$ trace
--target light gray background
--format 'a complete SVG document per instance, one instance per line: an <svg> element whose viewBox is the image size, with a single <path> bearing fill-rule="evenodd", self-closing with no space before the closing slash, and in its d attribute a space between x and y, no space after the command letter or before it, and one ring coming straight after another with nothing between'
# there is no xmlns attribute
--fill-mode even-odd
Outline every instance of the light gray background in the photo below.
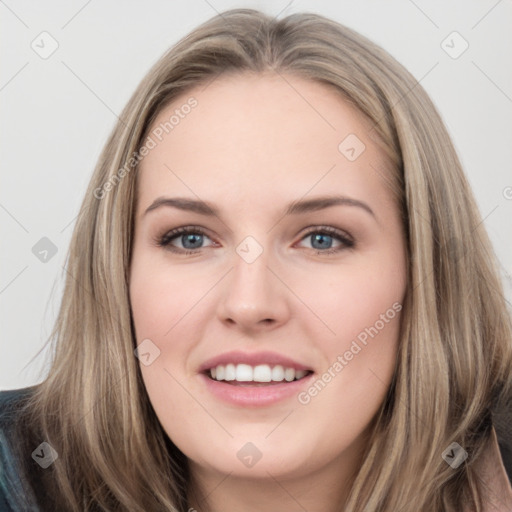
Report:
<svg viewBox="0 0 512 512"><path fill-rule="evenodd" d="M242 1L214 0L162 1L28 1L0 0L0 96L1 108L0 159L1 165L0 210L1 242L0 265L1 354L0 365L0 389L14 389L43 381L48 367L48 350L35 357L50 333L61 299L65 258L76 216L87 184L102 147L126 101L151 65L178 39L219 11L236 7L252 7L280 17L299 11L317 12L353 28L384 47L420 81L438 107L451 134L477 198L483 221L502 266L502 276L509 301L512 295L512 115L512 4L511 0L444 1L440 0ZM42 237L47 237L57 246L58 252L44 264L31 250ZM31 44L48 49L50 41L39 36L45 30L60 46L45 60L32 49ZM457 59L447 54L458 54L465 42L451 33L456 30L470 46Z"/></svg>

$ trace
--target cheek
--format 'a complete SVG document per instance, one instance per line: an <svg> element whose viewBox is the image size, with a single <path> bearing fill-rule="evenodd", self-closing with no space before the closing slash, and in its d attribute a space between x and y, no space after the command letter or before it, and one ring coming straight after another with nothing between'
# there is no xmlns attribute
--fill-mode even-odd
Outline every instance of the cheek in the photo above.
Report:
<svg viewBox="0 0 512 512"><path fill-rule="evenodd" d="M327 341L324 336L321 349L326 359L325 365L308 388L297 397L302 409L296 416L306 432L314 432L320 430L325 432L325 439L314 446L315 456L328 458L333 451L340 453L360 437L375 416L386 397L395 367L397 350L399 341L401 302L392 300L400 295L391 296L390 292L372 295L367 293L360 297L355 292L351 300L340 299L337 305L339 309L334 308L331 323L337 334L333 341ZM284 436L280 441L287 442Z"/></svg>
<svg viewBox="0 0 512 512"><path fill-rule="evenodd" d="M177 370L184 364L187 347L187 335L181 330L186 323L181 321L190 307L186 305L182 294L174 293L175 286L166 274L159 273L155 267L145 266L142 260L133 264L130 282L130 298L137 345L144 348L144 353L150 353L150 358L139 357L139 365L144 385L150 401L161 424L175 433L176 429L180 432L182 421L176 422L175 417L182 417L191 398L185 394L178 383L183 381L182 372Z"/></svg>
<svg viewBox="0 0 512 512"><path fill-rule="evenodd" d="M180 325L180 320L185 314L182 294L174 293L175 287L168 274L162 273L149 258L135 255L132 265L130 277L130 300L136 338L136 345L144 348L144 353L150 353L151 357L138 357L141 371L147 391L152 402L164 400L174 382L171 376L174 372L171 365L173 361L179 360L184 344L179 342L180 337L173 336ZM173 343L167 343L169 339L173 339Z"/></svg>
<svg viewBox="0 0 512 512"><path fill-rule="evenodd" d="M190 278L186 272L177 272L173 270L145 254L134 258L130 278L130 299L138 343L145 338L155 338L163 341L172 336L174 330L187 313L199 300L204 293L204 289L208 283L202 287L198 281L191 284Z"/></svg>
<svg viewBox="0 0 512 512"><path fill-rule="evenodd" d="M189 354L197 340L201 339L202 324L198 320L212 313L204 310L206 302L200 300L212 285L212 275L208 279L199 276L192 281L190 275L186 272L169 271L169 265L151 258L146 254L134 254L130 276L130 298L137 345L144 343L155 356L147 366L143 358L139 358L139 364L147 393L160 420L164 425L175 424L170 420L176 415L190 407L190 397L181 385L192 370L187 364Z"/></svg>
<svg viewBox="0 0 512 512"><path fill-rule="evenodd" d="M324 272L313 273L304 281L296 283L295 289L297 293L317 316L316 339L326 341L327 345L326 352L331 353L334 347L338 350L343 349L345 345L362 333L376 323L379 330L390 332L398 322L394 320L397 315L397 302L401 306L405 291L405 270L400 261L388 264L384 269L377 257L375 262L365 260L361 265L328 269ZM382 321L386 322L383 330ZM313 318L313 314L307 316Z"/></svg>
<svg viewBox="0 0 512 512"><path fill-rule="evenodd" d="M399 341L402 304L406 286L406 275L404 263L400 258L390 259L387 263L380 257L372 261L366 260L362 265L348 269L340 269L331 275L330 280L315 280L317 293L308 295L311 309L319 313L322 323L312 335L318 340L320 350L324 355L324 367L314 386L306 391L299 402L308 407L311 417L326 416L326 421L336 421L336 415L346 416L344 426L355 435L360 428L373 417L385 396L392 378ZM322 294L319 284L325 283Z"/></svg>

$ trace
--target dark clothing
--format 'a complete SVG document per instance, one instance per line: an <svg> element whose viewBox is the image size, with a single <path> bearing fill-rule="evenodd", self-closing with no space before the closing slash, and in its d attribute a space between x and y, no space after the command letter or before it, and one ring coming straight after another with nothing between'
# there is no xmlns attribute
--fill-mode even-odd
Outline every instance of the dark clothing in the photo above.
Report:
<svg viewBox="0 0 512 512"><path fill-rule="evenodd" d="M17 404L34 389L32 387L15 390L1 391L0 396L0 512L42 511L34 495L30 495L27 487L23 482L18 465L18 458L15 452L15 448L20 443L13 428ZM39 443L34 445L35 449ZM36 462L32 461L35 467Z"/></svg>

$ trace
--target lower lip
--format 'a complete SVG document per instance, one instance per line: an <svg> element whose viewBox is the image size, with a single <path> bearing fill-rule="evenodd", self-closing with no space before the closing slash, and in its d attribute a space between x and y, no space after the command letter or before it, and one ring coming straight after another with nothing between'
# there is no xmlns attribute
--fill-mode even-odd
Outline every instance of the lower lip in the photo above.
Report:
<svg viewBox="0 0 512 512"><path fill-rule="evenodd" d="M249 406L267 406L297 395L305 387L309 384L314 374L313 373L299 380L288 382L284 381L280 383L270 384L267 386L244 386L228 384L227 382L214 380L203 374L198 375L204 380L206 386L211 393L223 401L236 405L248 407Z"/></svg>

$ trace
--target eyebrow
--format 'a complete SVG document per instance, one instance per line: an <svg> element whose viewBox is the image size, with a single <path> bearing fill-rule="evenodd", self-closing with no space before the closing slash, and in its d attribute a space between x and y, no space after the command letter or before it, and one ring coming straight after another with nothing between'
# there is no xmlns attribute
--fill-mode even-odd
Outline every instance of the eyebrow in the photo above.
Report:
<svg viewBox="0 0 512 512"><path fill-rule="evenodd" d="M359 200L344 196L327 196L310 199L295 201L286 206L285 215L295 215L308 213L324 209L335 206L348 206L357 207L362 209L374 217L375 214L369 205ZM181 198L159 197L147 208L143 215L163 206L176 208L184 211L188 211L207 216L220 216L220 212L218 208L212 204L205 201L186 198Z"/></svg>

